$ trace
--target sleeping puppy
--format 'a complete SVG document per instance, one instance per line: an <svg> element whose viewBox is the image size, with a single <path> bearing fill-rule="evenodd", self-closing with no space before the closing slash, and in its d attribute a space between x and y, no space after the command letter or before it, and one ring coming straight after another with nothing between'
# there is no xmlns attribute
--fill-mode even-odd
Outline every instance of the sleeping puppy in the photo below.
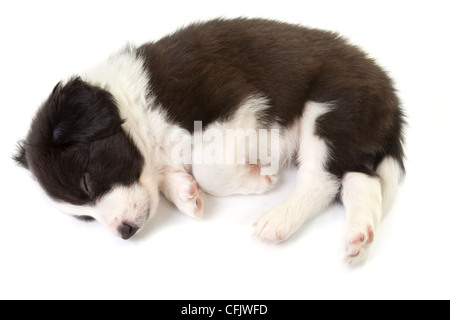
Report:
<svg viewBox="0 0 450 320"><path fill-rule="evenodd" d="M364 260L383 214L392 200L399 182L404 174L402 140L403 114L391 80L381 68L363 52L334 33L263 19L218 19L188 26L160 40L137 47L129 46L94 69L58 83L36 114L26 139L19 143L19 151L13 158L29 169L56 206L63 211L85 220L96 220L124 239L132 237L157 211L160 191L184 213L192 218L203 215L204 192L217 196L267 192L276 184L280 171L294 160L298 166L296 187L286 200L263 214L254 225L256 235L267 242L280 242L289 238L303 223L323 210L336 199L342 201L347 213L343 258L350 264Z"/></svg>

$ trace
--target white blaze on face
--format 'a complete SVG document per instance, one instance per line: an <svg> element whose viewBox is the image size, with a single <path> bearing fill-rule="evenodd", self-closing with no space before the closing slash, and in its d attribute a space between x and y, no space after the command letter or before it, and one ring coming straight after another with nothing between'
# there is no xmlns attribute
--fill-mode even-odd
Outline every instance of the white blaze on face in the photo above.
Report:
<svg viewBox="0 0 450 320"><path fill-rule="evenodd" d="M120 236L119 228L124 224L138 228L142 228L147 221L153 217L159 202L159 196L154 187L150 189L144 186L142 180L130 186L116 186L109 192L97 200L95 204L91 205L75 205L68 203L52 200L55 206L65 213L76 216L87 216L92 217L105 226L114 233Z"/></svg>
<svg viewBox="0 0 450 320"><path fill-rule="evenodd" d="M107 194L100 199L94 206L96 219L107 227L115 232L119 229L121 225L125 224L141 228L154 210L152 210L152 202L146 190L138 182L130 186L119 186L115 187Z"/></svg>

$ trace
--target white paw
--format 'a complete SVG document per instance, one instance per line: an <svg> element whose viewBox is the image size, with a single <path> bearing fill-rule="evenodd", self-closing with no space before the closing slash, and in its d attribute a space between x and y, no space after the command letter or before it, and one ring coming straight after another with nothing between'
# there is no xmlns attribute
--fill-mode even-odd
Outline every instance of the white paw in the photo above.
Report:
<svg viewBox="0 0 450 320"><path fill-rule="evenodd" d="M271 210L270 210L261 216L258 221L253 224L255 228L254 234L262 239L262 240L270 242L281 242L287 240L298 228L298 223L297 219L296 214L293 207L287 204L281 204Z"/></svg>
<svg viewBox="0 0 450 320"><path fill-rule="evenodd" d="M176 184L172 184L172 190L170 190L170 197L172 202L176 205L179 210L189 216L194 218L198 218L202 217L203 213L203 207L204 199L203 191L199 187L195 179L191 175L183 173L178 173Z"/></svg>
<svg viewBox="0 0 450 320"><path fill-rule="evenodd" d="M249 193L264 193L272 189L278 180L278 175L265 175L261 174L261 169L258 165L254 164L250 164L248 167L248 172L251 178L251 179L247 180L249 191Z"/></svg>
<svg viewBox="0 0 450 320"><path fill-rule="evenodd" d="M351 230L347 233L346 238L344 252L344 261L351 265L355 265L360 263L365 260L367 256L368 250L374 238L373 228L371 226L367 226L361 230Z"/></svg>

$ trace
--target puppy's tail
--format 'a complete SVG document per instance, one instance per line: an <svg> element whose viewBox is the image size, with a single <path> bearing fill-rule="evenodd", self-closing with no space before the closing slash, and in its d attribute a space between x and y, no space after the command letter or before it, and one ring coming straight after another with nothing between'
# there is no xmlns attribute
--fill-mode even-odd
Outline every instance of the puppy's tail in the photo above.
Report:
<svg viewBox="0 0 450 320"><path fill-rule="evenodd" d="M383 213L386 213L392 204L396 194L399 185L402 181L404 177L405 171L402 159L400 157L397 159L391 156L385 156L381 161L378 166L376 170L377 173L381 179L382 185L382 205Z"/></svg>

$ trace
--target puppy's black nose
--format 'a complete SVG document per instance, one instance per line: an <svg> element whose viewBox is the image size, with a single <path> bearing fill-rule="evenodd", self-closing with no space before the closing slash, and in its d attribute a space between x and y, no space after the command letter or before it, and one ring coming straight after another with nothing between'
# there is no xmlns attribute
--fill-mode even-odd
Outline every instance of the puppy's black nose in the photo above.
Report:
<svg viewBox="0 0 450 320"><path fill-rule="evenodd" d="M133 236L139 229L138 227L132 226L128 224L124 223L118 229L119 232L122 238L122 239L127 240Z"/></svg>

